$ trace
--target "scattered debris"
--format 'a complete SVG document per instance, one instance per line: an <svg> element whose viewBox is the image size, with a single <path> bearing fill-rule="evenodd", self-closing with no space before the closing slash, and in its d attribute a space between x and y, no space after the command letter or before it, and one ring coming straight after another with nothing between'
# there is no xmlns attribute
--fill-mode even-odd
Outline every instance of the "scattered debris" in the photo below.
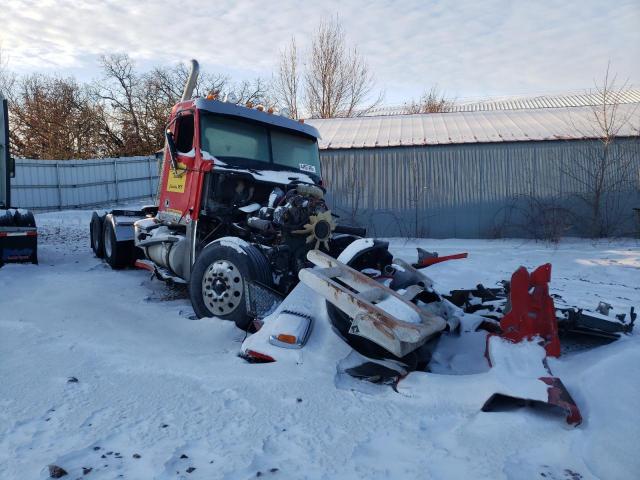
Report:
<svg viewBox="0 0 640 480"><path fill-rule="evenodd" d="M187 459L189 458L186 454L182 454L180 457L180 459Z"/></svg>
<svg viewBox="0 0 640 480"><path fill-rule="evenodd" d="M90 473L93 469L92 467L82 467L83 475L86 475Z"/></svg>
<svg viewBox="0 0 640 480"><path fill-rule="evenodd" d="M141 457L141 455L137 453L135 453L131 456L135 459L140 459Z"/></svg>
<svg viewBox="0 0 640 480"><path fill-rule="evenodd" d="M188 467L186 470L187 473L191 473L196 470L196 467L190 466L192 467Z"/></svg>
<svg viewBox="0 0 640 480"><path fill-rule="evenodd" d="M67 383L77 383L80 381L75 377L73 376L68 378Z"/></svg>
<svg viewBox="0 0 640 480"><path fill-rule="evenodd" d="M48 466L49 474L50 478L60 478L67 475L69 473L61 467L53 464Z"/></svg>

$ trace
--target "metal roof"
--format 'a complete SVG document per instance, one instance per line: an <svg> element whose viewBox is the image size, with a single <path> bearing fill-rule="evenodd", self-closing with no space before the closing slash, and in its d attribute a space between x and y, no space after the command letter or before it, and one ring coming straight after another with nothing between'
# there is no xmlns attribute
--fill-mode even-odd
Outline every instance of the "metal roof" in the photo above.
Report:
<svg viewBox="0 0 640 480"><path fill-rule="evenodd" d="M574 107L509 110L500 110L366 117L323 119L311 119L306 121L319 130L321 137L319 144L321 149L337 149L477 143L580 139L600 137L594 107ZM640 136L640 103L617 105L616 118L623 125L617 133L618 136Z"/></svg>
<svg viewBox="0 0 640 480"><path fill-rule="evenodd" d="M524 109L556 108L603 105L603 94L595 92L574 92L560 95L546 95L519 97L498 97L480 100L466 100L454 101L449 108L449 112L459 112ZM611 92L606 103L616 103L620 104L640 102L640 89L628 89L621 91ZM362 116L382 116L408 114L409 104L379 107L363 112Z"/></svg>

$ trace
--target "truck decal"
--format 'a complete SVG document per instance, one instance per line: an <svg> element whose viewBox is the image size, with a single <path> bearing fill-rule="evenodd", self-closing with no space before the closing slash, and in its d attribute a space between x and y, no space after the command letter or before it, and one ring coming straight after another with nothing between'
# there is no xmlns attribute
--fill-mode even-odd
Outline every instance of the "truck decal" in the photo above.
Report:
<svg viewBox="0 0 640 480"><path fill-rule="evenodd" d="M186 181L186 170L187 166L182 163L178 163L177 167L177 171L174 172L174 170L170 168L168 174L167 186L166 190L169 192L178 193L184 193L185 189Z"/></svg>
<svg viewBox="0 0 640 480"><path fill-rule="evenodd" d="M299 169L302 171L314 173L316 173L316 169L315 166L307 164L301 163L299 165Z"/></svg>

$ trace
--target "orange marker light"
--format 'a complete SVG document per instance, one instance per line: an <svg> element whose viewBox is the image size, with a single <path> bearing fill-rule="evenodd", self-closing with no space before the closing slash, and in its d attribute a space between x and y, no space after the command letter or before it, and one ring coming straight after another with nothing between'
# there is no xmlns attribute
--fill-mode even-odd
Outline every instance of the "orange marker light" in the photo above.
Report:
<svg viewBox="0 0 640 480"><path fill-rule="evenodd" d="M297 340L296 336L287 334L279 334L277 337L278 340L284 343L291 344L295 344Z"/></svg>

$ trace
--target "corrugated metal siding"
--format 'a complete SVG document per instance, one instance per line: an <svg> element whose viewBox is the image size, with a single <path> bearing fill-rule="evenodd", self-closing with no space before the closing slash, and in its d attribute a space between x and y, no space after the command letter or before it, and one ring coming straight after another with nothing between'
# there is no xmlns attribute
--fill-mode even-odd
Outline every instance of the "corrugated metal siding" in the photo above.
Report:
<svg viewBox="0 0 640 480"><path fill-rule="evenodd" d="M330 150L321 151L323 174L328 190L328 200L331 207L345 221L367 226L375 236L415 236L416 213L418 218L417 235L436 238L485 238L499 234L521 236L525 234L501 224L504 216L510 214L509 225L518 225L526 221L514 207L514 202L522 200L523 195L548 201L560 198L562 208L569 208L584 213L584 207L574 195L584 190L584 185L564 171L581 156L580 149L588 148L590 141L554 141L418 147ZM614 199L625 225L620 225L620 232L631 234L636 227L632 207L640 207L640 145L637 140L619 139L616 144L632 156L631 182ZM586 234L576 227L567 234Z"/></svg>
<svg viewBox="0 0 640 480"><path fill-rule="evenodd" d="M486 100L464 101L455 102L450 107L450 112L465 112L499 110L533 109L548 108L560 108L601 105L603 101L603 95L594 92L571 93L560 95L543 95L532 97L512 97L494 98ZM616 103L640 103L640 89L630 89L625 91L613 92L607 99L607 103L611 104ZM381 107L364 112L363 116L382 116L407 114L409 104Z"/></svg>
<svg viewBox="0 0 640 480"><path fill-rule="evenodd" d="M38 210L52 210L70 208L79 208L116 203L124 201L148 198L155 196L158 182L158 165L154 156L58 161L16 159L16 177L11 181L13 206Z"/></svg>
<svg viewBox="0 0 640 480"><path fill-rule="evenodd" d="M581 139L588 138L598 138L601 134L591 107L576 107L568 109L539 109L426 114L323 119L307 120L320 131L321 137L319 144L321 149L336 149L458 144ZM617 106L616 116L619 122L624 121L616 136L637 136L640 128L640 103L621 105Z"/></svg>

